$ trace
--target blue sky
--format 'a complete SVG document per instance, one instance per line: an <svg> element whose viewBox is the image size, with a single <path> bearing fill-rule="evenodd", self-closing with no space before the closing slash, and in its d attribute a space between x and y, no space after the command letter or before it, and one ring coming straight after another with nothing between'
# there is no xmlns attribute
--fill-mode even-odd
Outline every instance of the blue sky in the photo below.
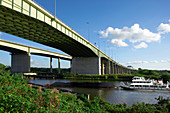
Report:
<svg viewBox="0 0 170 113"><path fill-rule="evenodd" d="M170 70L170 13L169 0L57 0L56 16L62 21L69 26L71 26L74 30L87 39L88 39L88 26L87 22L89 22L90 34L90 42L94 44L98 47L108 55L119 63L126 66L130 65L137 69L137 68L154 69L166 69ZM5 33L1 32L0 38L3 39L20 43L42 48L45 49L62 53L61 51L53 49L49 47L43 46L39 44L33 43ZM49 67L49 59L45 57L35 56L31 56L31 66ZM51 13L54 14L54 0L33 0L35 1ZM10 56L8 52L0 51L0 63L3 63L10 66ZM62 67L69 67L69 62L65 61L62 61ZM54 60L53 66L56 67L57 65L57 60Z"/></svg>

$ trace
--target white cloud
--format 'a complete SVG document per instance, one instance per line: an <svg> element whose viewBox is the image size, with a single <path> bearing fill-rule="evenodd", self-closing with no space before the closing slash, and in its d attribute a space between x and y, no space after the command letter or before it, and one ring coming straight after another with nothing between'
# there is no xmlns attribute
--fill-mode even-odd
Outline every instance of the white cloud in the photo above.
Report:
<svg viewBox="0 0 170 113"><path fill-rule="evenodd" d="M132 62L128 62L127 64L129 65L130 64L145 64L150 62L147 61L136 61Z"/></svg>
<svg viewBox="0 0 170 113"><path fill-rule="evenodd" d="M159 62L163 63L168 62L166 60L162 60Z"/></svg>
<svg viewBox="0 0 170 113"><path fill-rule="evenodd" d="M170 32L170 24L167 24L161 23L158 28L158 31L161 33L166 33Z"/></svg>
<svg viewBox="0 0 170 113"><path fill-rule="evenodd" d="M139 24L135 24L129 28L127 27L123 27L122 29L109 27L105 30L101 31L99 31L99 35L100 33L101 37L106 38L112 38L117 40L112 40L112 42L114 44L113 42L115 42L119 40L120 43L120 41L126 43L123 41L128 40L130 40L128 41L132 43L143 42L147 42L147 43L160 41L161 37L160 33L154 33L148 30L149 29L144 29L140 28L140 25ZM120 46L119 44L118 46ZM145 44L146 46L146 43Z"/></svg>
<svg viewBox="0 0 170 113"><path fill-rule="evenodd" d="M111 27L109 27L105 30L101 31L98 32L100 33L102 37L107 38L111 38L123 40L127 39L131 42L134 43L143 41L150 42L154 41L158 41L162 38L161 37L159 33L153 33L148 30L149 29L144 29L140 28L139 24L135 24L129 28L127 27L123 27L123 29L115 28L115 29Z"/></svg>
<svg viewBox="0 0 170 113"><path fill-rule="evenodd" d="M157 60L153 61L150 61L150 63L159 63L159 61L155 61Z"/></svg>
<svg viewBox="0 0 170 113"><path fill-rule="evenodd" d="M153 61L139 61L129 62L126 64L131 65L136 65L140 64L153 63L165 63L170 62L170 60L161 60L159 61L155 60Z"/></svg>
<svg viewBox="0 0 170 113"><path fill-rule="evenodd" d="M44 57L44 60L50 60L50 57Z"/></svg>
<svg viewBox="0 0 170 113"><path fill-rule="evenodd" d="M32 59L31 60L31 66L35 67L38 66L49 66L46 64L42 64L44 63L36 61Z"/></svg>
<svg viewBox="0 0 170 113"><path fill-rule="evenodd" d="M112 39L110 43L112 44L120 47L120 46L125 47L129 45L127 44L121 40L117 39Z"/></svg>
<svg viewBox="0 0 170 113"><path fill-rule="evenodd" d="M149 46L145 43L143 42L138 45L137 45L133 47L137 49L142 48L147 48Z"/></svg>
<svg viewBox="0 0 170 113"><path fill-rule="evenodd" d="M36 66L34 65L39 65L40 63L31 59L31 65Z"/></svg>

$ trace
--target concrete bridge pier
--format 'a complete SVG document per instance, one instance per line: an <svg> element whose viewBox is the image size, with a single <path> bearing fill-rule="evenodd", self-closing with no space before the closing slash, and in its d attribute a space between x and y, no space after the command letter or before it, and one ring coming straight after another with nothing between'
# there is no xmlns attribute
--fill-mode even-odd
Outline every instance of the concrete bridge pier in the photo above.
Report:
<svg viewBox="0 0 170 113"><path fill-rule="evenodd" d="M101 59L101 74L104 75L106 71L105 70L105 66L106 68L104 60Z"/></svg>
<svg viewBox="0 0 170 113"><path fill-rule="evenodd" d="M61 73L60 64L60 58L58 58L58 73Z"/></svg>
<svg viewBox="0 0 170 113"><path fill-rule="evenodd" d="M85 74L97 74L101 75L101 67L103 66L103 63L102 66L101 65L101 58L99 57L73 57L72 60L72 73ZM102 70L104 69L102 68Z"/></svg>
<svg viewBox="0 0 170 113"><path fill-rule="evenodd" d="M52 67L52 57L50 57L50 72L52 73L53 72Z"/></svg>
<svg viewBox="0 0 170 113"><path fill-rule="evenodd" d="M113 65L112 67L112 62L106 59L102 58L101 59L101 73L102 75L106 74L110 74L113 73L114 69L112 69Z"/></svg>
<svg viewBox="0 0 170 113"><path fill-rule="evenodd" d="M122 74L123 71L121 66L119 66L119 74Z"/></svg>
<svg viewBox="0 0 170 113"><path fill-rule="evenodd" d="M115 68L115 63L113 63L113 74L116 74L116 69L115 71L116 66Z"/></svg>
<svg viewBox="0 0 170 113"><path fill-rule="evenodd" d="M28 53L12 53L11 56L11 73L26 73L30 72L30 54Z"/></svg>
<svg viewBox="0 0 170 113"><path fill-rule="evenodd" d="M124 67L123 69L123 72L126 73L127 73L127 71Z"/></svg>
<svg viewBox="0 0 170 113"><path fill-rule="evenodd" d="M53 70L52 65L52 61L53 57L50 57L50 71L52 74ZM61 73L60 64L60 58L58 58L58 73Z"/></svg>
<svg viewBox="0 0 170 113"><path fill-rule="evenodd" d="M125 69L125 70L128 75L128 69Z"/></svg>
<svg viewBox="0 0 170 113"><path fill-rule="evenodd" d="M117 73L115 74L119 74L119 67L120 66L116 65L116 69Z"/></svg>
<svg viewBox="0 0 170 113"><path fill-rule="evenodd" d="M110 61L108 59L106 62L106 74L110 74L111 70L111 68Z"/></svg>
<svg viewBox="0 0 170 113"><path fill-rule="evenodd" d="M114 65L111 61L111 74L114 74Z"/></svg>

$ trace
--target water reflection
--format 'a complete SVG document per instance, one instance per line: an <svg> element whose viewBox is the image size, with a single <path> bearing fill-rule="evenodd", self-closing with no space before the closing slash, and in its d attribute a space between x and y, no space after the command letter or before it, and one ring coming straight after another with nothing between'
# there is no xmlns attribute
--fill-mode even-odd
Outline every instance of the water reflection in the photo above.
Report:
<svg viewBox="0 0 170 113"><path fill-rule="evenodd" d="M100 97L109 102L113 104L121 104L125 103L129 106L130 106L134 103L140 102L139 103L145 102L143 103L148 103L152 104L157 103L157 100L154 98L158 98L159 96L163 96L165 98L170 97L170 92L163 92L145 91L135 91L123 90L119 90L111 88L107 89L108 88L98 88L100 89L94 88L62 88L65 89L70 90L76 92L90 94L90 98L92 99L97 96L98 97ZM51 84L57 82L76 82L97 82L95 81L91 81L85 80L87 81L68 80L64 80L61 79L57 80L30 80L31 83L41 84L42 85L47 84ZM106 82L110 82L117 86L119 86L119 82L115 82L109 81Z"/></svg>

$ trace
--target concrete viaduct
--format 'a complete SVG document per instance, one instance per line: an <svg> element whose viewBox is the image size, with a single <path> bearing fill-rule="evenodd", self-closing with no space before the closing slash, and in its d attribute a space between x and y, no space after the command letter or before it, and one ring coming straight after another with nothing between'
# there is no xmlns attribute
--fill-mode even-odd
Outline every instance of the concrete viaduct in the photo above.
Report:
<svg viewBox="0 0 170 113"><path fill-rule="evenodd" d="M31 0L0 0L0 31L4 32L32 41L61 50L66 53L72 56L72 72L74 73L85 74L100 74L98 75L105 74L119 74L125 72L125 73L129 73L136 70L128 68L120 64L119 64L104 53L87 40L58 19L44 9L40 6Z"/></svg>
<svg viewBox="0 0 170 113"><path fill-rule="evenodd" d="M11 73L17 73L21 72L26 73L30 72L30 56L31 54L36 55L48 57L50 58L50 69L52 73L52 58L57 58L58 60L58 64L59 72L60 74L60 59L68 60L71 61L72 59L72 57L67 55L65 55L58 53L45 50L33 47L20 44L16 43L3 40L0 39L0 50L2 50L7 51L11 53Z"/></svg>

